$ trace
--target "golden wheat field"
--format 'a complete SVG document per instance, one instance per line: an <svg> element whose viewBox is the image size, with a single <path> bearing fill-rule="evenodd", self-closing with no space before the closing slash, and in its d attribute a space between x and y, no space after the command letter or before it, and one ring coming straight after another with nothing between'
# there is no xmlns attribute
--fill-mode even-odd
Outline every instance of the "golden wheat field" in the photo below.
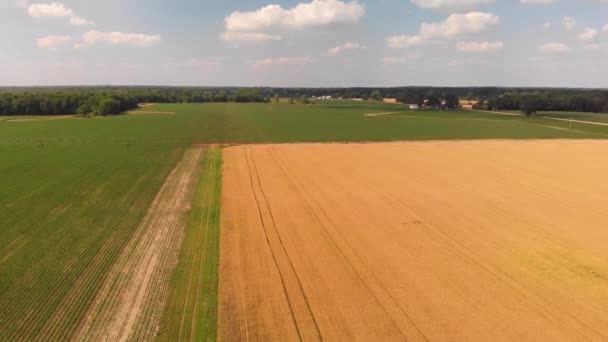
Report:
<svg viewBox="0 0 608 342"><path fill-rule="evenodd" d="M226 341L249 340L431 340L435 341L566 340L608 340L608 181L608 141L544 141L417 142L366 144L307 144L239 146L225 148L223 174L218 339Z"/></svg>

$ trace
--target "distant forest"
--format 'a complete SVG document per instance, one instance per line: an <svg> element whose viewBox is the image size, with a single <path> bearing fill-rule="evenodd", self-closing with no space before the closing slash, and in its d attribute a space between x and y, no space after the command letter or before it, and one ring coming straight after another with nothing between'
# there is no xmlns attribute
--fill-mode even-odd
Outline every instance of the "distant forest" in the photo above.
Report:
<svg viewBox="0 0 608 342"><path fill-rule="evenodd" d="M217 102L269 102L281 98L289 98L291 102L323 96L346 99L380 100L384 98L395 98L402 103L422 105L425 100L433 106L437 106L443 101L449 109L458 106L458 99L478 102L475 109L516 110L529 114L539 111L563 111L600 112L608 113L608 90L592 89L530 88L470 87L405 87L383 88L266 88L208 87L32 87L28 88L0 87L0 115L52 115L67 114L100 115L117 114L137 107L138 103L194 103Z"/></svg>

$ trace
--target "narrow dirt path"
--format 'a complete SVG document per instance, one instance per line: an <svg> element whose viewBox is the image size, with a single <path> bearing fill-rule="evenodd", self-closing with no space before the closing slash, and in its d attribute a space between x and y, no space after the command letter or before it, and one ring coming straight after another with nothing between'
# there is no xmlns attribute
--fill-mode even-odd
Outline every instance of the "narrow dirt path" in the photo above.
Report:
<svg viewBox="0 0 608 342"><path fill-rule="evenodd" d="M373 117L388 115L403 113L406 111L400 111L398 112L390 112L372 113L364 114L364 116Z"/></svg>
<svg viewBox="0 0 608 342"><path fill-rule="evenodd" d="M604 123L589 121L580 120L568 119L558 118L546 116L534 116L534 117L552 120L566 122L579 123L600 126L608 126L608 123ZM523 114L511 113L509 113L497 111L476 110L474 111L481 112L490 113L502 115L513 116L524 116Z"/></svg>
<svg viewBox="0 0 608 342"><path fill-rule="evenodd" d="M168 293L169 281L178 261L179 249L183 240L187 214L200 170L204 148L194 147L186 152L182 160L171 173L157 195L140 225L108 275L95 300L89 309L82 325L74 339L103 341L150 340L156 335Z"/></svg>

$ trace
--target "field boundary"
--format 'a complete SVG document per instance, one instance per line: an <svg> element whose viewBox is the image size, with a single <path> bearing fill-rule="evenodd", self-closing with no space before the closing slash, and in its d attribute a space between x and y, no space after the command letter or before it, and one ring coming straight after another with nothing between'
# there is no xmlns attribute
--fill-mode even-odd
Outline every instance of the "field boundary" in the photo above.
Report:
<svg viewBox="0 0 608 342"><path fill-rule="evenodd" d="M175 341L186 340L209 341L215 341L217 334L219 272L219 248L222 151L221 147L211 145L204 160L193 203L183 245L181 249L179 261L172 280L173 285L163 317L159 334L159 340Z"/></svg>

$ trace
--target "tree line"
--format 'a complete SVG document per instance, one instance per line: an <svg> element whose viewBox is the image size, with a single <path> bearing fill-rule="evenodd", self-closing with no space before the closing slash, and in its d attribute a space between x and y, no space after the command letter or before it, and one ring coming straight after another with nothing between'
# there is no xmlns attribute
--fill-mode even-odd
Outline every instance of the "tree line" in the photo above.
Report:
<svg viewBox="0 0 608 342"><path fill-rule="evenodd" d="M608 113L608 92L595 91L597 92L569 93L535 92L513 93L507 93L492 97L481 101L474 106L474 109L507 110L518 110L528 115L541 111L560 111L581 112Z"/></svg>
<svg viewBox="0 0 608 342"><path fill-rule="evenodd" d="M137 107L137 103L193 103L216 102L267 102L277 98L308 99L315 97L330 96L335 99L362 99L380 100L384 98L395 98L401 103L422 105L426 100L430 107L457 108L459 99L480 101L476 108L504 110L521 110L527 113L538 111L559 111L608 112L608 90L595 89L543 88L458 87L402 87L380 88L353 87L349 88L272 88L268 87L250 88L224 87L133 87L60 87L0 88L0 115L82 114L87 115L98 115L117 114Z"/></svg>
<svg viewBox="0 0 608 342"><path fill-rule="evenodd" d="M6 116L11 115L63 115L70 114L93 115L103 115L118 114L138 107L138 103L193 103L216 102L268 102L269 98L262 95L261 91L257 89L236 89L232 91L218 90L208 90L188 88L175 88L157 89L145 88L123 89L74 88L64 89L50 88L8 89L0 89L0 115Z"/></svg>

